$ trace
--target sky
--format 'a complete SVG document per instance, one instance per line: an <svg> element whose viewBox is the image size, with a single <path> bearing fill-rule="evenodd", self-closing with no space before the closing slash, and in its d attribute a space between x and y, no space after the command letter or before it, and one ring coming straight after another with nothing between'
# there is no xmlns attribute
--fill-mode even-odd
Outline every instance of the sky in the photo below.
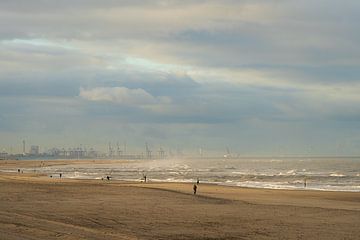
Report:
<svg viewBox="0 0 360 240"><path fill-rule="evenodd" d="M129 149L136 151L145 148L146 141L151 148L179 149L193 154L200 148L209 153L225 153L226 148L241 155L360 155L360 33L358 25L360 21L360 0L302 0L227 0L217 1L157 0L147 1L125 0L121 1L109 0L100 1L90 0L0 0L0 150L21 151L21 143L24 138L28 145L40 145L41 150L53 147L87 146L105 150L109 142L127 142Z"/></svg>

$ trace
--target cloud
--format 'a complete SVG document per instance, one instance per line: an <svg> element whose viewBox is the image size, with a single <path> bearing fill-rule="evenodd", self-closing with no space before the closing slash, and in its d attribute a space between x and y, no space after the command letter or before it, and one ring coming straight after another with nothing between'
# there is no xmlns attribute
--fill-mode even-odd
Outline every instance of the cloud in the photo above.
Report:
<svg viewBox="0 0 360 240"><path fill-rule="evenodd" d="M92 101L105 101L123 105L132 106L137 106L141 107L154 105L159 104L167 104L171 102L170 98L165 96L155 97L150 94L143 89L139 88L135 89L131 89L124 87L97 87L99 88L88 89L80 88L79 96L85 99Z"/></svg>
<svg viewBox="0 0 360 240"><path fill-rule="evenodd" d="M34 137L39 133L51 132L56 136L67 130L70 137L78 133L78 139L87 138L88 128L97 129L94 139L100 139L102 134L116 138L128 129L138 129L128 134L128 138L134 137L133 142L138 142L149 134L158 140L167 135L175 145L190 138L200 142L215 143L214 138L254 144L265 143L270 150L273 143L261 142L279 133L278 142L282 138L296 142L297 133L293 137L287 133L296 127L292 122L304 122L302 132L310 134L317 131L315 125L320 121L324 131L335 138L340 136L345 128L355 130L349 136L355 138L356 129L360 129L355 123L348 122L360 120L360 98L358 93L360 88L360 35L358 29L360 2L355 0L343 2L332 0L325 1L231 0L217 1L213 0L131 1L66 0L62 1L48 0L2 0L0 4L0 22L8 23L0 27L0 135L5 131L13 132L19 138L23 132L30 131Z"/></svg>

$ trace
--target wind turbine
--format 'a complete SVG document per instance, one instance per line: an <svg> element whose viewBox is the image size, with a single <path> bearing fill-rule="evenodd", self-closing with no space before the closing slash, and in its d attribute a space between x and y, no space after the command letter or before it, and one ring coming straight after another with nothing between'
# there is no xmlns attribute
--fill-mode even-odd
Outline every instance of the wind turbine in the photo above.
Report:
<svg viewBox="0 0 360 240"><path fill-rule="evenodd" d="M162 148L161 146L159 149L159 158L162 159L165 157L165 152Z"/></svg>

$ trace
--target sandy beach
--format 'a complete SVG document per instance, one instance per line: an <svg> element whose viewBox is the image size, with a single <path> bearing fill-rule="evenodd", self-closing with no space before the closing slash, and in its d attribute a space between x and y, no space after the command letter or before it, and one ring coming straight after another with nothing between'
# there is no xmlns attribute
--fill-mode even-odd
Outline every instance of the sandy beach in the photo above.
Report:
<svg viewBox="0 0 360 240"><path fill-rule="evenodd" d="M360 239L360 193L344 192L277 190L256 189L199 184L197 196L192 195L192 184L180 183L141 183L114 181L61 179L37 174L0 172L0 239L178 239ZM14 164L19 167L31 164L39 164L39 161L13 161L5 164ZM65 164L69 161L55 161L51 164ZM4 161L0 167L4 167Z"/></svg>

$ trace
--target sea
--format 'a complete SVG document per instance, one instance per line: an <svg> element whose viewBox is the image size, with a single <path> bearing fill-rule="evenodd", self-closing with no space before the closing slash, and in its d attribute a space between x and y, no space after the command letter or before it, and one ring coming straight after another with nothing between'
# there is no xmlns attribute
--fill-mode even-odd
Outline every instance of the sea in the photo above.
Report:
<svg viewBox="0 0 360 240"><path fill-rule="evenodd" d="M62 177L76 179L105 179L108 175L112 181L143 181L145 175L148 181L157 182L196 182L222 185L255 188L278 189L309 190L339 191L360 192L360 157L280 157L276 158L262 157L252 157L250 158L178 158L156 159L131 160L123 162L105 163L99 164L72 164L37 167L22 169L25 172L34 172L46 174L57 179L62 172ZM17 171L17 169L2 169L1 171Z"/></svg>

